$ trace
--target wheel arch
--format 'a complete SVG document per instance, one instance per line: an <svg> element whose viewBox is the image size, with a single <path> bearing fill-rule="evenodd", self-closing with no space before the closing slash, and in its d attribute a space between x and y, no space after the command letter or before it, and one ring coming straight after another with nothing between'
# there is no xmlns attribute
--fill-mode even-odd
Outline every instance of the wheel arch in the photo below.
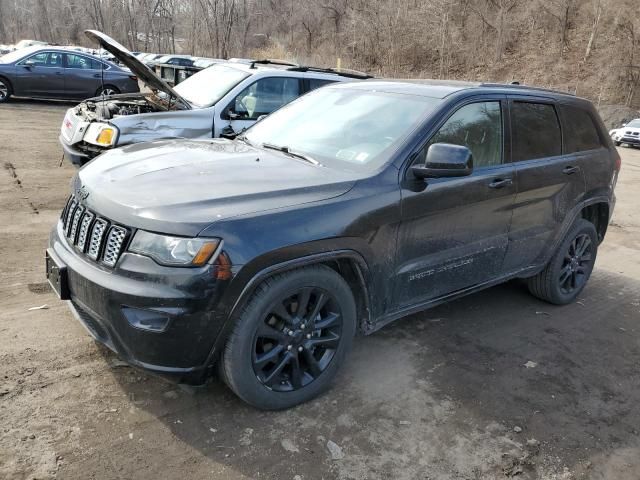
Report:
<svg viewBox="0 0 640 480"><path fill-rule="evenodd" d="M13 85L10 79L6 76L2 74L0 74L0 80L1 80L6 83L9 88L9 94L12 94L14 91Z"/></svg>
<svg viewBox="0 0 640 480"><path fill-rule="evenodd" d="M608 202L598 201L597 202L589 204L583 207L580 213L580 217L585 219L590 222L595 226L598 237L599 243L601 243L605 236L609 222L610 214L610 207Z"/></svg>
<svg viewBox="0 0 640 480"><path fill-rule="evenodd" d="M362 256L355 250L344 250L332 251L309 255L292 259L269 266L254 274L244 287L230 311L229 318L232 319L244 306L261 283L272 276L305 267L316 265L324 265L332 269L341 275L349 285L356 302L359 330L366 331L371 322L370 275L368 265Z"/></svg>

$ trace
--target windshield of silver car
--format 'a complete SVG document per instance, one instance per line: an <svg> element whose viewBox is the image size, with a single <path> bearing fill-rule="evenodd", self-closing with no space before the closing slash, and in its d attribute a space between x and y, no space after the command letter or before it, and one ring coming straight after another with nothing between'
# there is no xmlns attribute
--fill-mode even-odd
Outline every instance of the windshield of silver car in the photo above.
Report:
<svg viewBox="0 0 640 480"><path fill-rule="evenodd" d="M243 137L251 144L303 155L324 165L354 171L373 171L388 161L405 139L418 127L441 100L430 97L337 87L323 87L298 99L267 117L248 130Z"/></svg>
<svg viewBox="0 0 640 480"><path fill-rule="evenodd" d="M198 107L207 107L213 105L241 81L246 78L248 74L240 70L222 65L213 65L188 78L174 87L176 92L190 103Z"/></svg>

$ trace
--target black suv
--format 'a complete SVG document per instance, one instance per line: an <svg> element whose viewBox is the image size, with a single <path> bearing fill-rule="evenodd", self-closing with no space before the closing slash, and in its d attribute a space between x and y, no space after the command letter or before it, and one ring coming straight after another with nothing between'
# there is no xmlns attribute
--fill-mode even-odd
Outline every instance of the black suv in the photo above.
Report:
<svg viewBox="0 0 640 480"><path fill-rule="evenodd" d="M73 193L50 236L46 270L50 282L93 336L134 365L187 382L201 383L216 369L239 397L260 409L286 408L311 398L326 388L344 360L356 332L370 333L395 319L514 278L526 278L533 295L557 305L573 301L587 283L612 212L620 158L593 106L588 101L556 92L510 85L390 81L369 81L327 86L302 97L256 124L235 140L172 140L128 146L105 153L79 171L73 182Z"/></svg>

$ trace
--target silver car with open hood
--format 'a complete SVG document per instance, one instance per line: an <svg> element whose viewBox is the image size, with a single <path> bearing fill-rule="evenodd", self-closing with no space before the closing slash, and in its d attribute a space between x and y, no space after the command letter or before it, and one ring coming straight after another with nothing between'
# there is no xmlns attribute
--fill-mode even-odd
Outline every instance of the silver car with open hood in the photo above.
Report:
<svg viewBox="0 0 640 480"><path fill-rule="evenodd" d="M60 141L67 159L77 166L82 165L106 150L134 143L173 138L207 138L236 135L253 124L261 117L268 114L305 93L328 83L370 78L368 75L357 72L307 67L279 61L265 60L244 64L232 62L216 64L199 72L172 88L123 46L103 33L87 29L86 35L112 54L132 71L144 85L139 94L104 96L88 99L67 111L61 127Z"/></svg>

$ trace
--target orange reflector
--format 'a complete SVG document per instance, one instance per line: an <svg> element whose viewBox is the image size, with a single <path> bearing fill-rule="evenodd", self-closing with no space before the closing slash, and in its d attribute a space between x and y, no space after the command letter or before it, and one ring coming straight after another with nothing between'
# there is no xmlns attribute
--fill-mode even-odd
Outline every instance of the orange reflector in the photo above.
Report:
<svg viewBox="0 0 640 480"><path fill-rule="evenodd" d="M231 266L231 262L228 256L225 252L221 252L216 261L216 265L217 267L215 277L219 280L230 280L232 276Z"/></svg>
<svg viewBox="0 0 640 480"><path fill-rule="evenodd" d="M219 242L208 242L203 245L193 259L192 264L195 266L201 266L205 264L209 259L216 249Z"/></svg>
<svg viewBox="0 0 640 480"><path fill-rule="evenodd" d="M106 128L101 131L98 136L96 140L97 143L104 145L111 145L113 138L114 133L113 129L109 128Z"/></svg>

